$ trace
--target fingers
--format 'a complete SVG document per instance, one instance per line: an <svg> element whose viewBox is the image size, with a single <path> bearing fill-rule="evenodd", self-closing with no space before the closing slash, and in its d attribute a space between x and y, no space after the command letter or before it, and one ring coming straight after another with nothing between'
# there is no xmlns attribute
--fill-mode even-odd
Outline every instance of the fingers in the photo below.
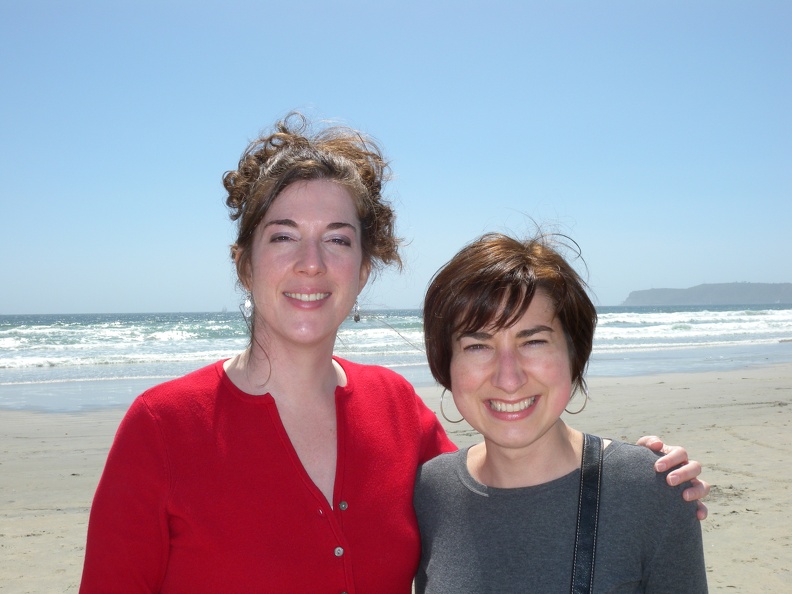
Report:
<svg viewBox="0 0 792 594"><path fill-rule="evenodd" d="M700 500L709 494L710 490L710 486L707 482L694 479L690 488L686 489L683 493L683 498L689 501L696 500L697 506L697 510L696 514L699 521L702 521L706 519L708 515L708 510L706 505Z"/></svg>
<svg viewBox="0 0 792 594"><path fill-rule="evenodd" d="M711 487L706 481L702 481L698 479L691 479L691 486L683 491L683 498L687 501L697 501L707 496L710 492Z"/></svg>
<svg viewBox="0 0 792 594"><path fill-rule="evenodd" d="M665 446L658 436L643 436L637 441L637 445L646 447L654 451L661 452L665 454L655 462L655 470L660 473L670 468L675 469L667 475L667 481L669 485L676 486L686 481L690 481L690 486L683 491L683 498L687 501L696 501L697 507L696 515L699 521L705 520L708 515L708 507L700 500L709 494L711 488L708 483L697 478L703 469L698 461L689 461L687 452L683 446Z"/></svg>
<svg viewBox="0 0 792 594"><path fill-rule="evenodd" d="M674 486L678 485L686 481L691 481L700 475L702 468L701 464L696 461L688 461L688 462L670 472L667 477L667 481L669 485ZM696 497L689 500L697 499Z"/></svg>
<svg viewBox="0 0 792 594"><path fill-rule="evenodd" d="M637 445L646 447L654 451L661 451L664 445L661 439L656 436L653 435L649 436L643 436L637 441Z"/></svg>
<svg viewBox="0 0 792 594"><path fill-rule="evenodd" d="M655 468L659 473L679 465L686 465L688 462L688 455L684 447L680 446L669 446L665 445L661 450L665 455L657 460L655 464ZM690 475L684 474L685 478L677 482L676 485L683 480L688 480L695 477L700 473L701 468L698 464L698 470L694 473ZM673 471L676 473L681 469Z"/></svg>
<svg viewBox="0 0 792 594"><path fill-rule="evenodd" d="M699 500L697 503L697 520L702 521L706 519L708 514L708 510L705 504Z"/></svg>

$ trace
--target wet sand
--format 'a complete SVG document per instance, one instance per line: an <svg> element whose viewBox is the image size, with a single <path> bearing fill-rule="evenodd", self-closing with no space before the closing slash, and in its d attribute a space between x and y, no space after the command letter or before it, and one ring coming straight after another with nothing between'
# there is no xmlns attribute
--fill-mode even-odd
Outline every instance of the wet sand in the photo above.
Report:
<svg viewBox="0 0 792 594"><path fill-rule="evenodd" d="M592 378L589 383L592 399L582 413L566 419L574 428L631 442L646 434L660 435L670 443L685 445L691 457L704 463L704 478L714 486L708 499L709 517L703 525L710 592L792 592L792 495L792 363L770 367L732 371L617 378ZM46 413L0 409L0 591L11 593L77 592L79 584L90 503L116 429L124 411L123 407L80 413ZM443 423L459 447L478 441L478 436L467 425ZM439 413L439 388L421 388L418 393ZM453 406L445 407L449 416L456 415Z"/></svg>

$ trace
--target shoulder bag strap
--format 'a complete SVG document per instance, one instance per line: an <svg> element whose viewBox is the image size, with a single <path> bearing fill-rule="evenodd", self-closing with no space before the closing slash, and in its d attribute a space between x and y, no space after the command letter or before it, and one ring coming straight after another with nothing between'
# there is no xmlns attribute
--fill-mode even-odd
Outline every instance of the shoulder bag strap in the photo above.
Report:
<svg viewBox="0 0 792 594"><path fill-rule="evenodd" d="M587 594L591 592L593 587L594 568L597 528L599 509L599 497L601 482L602 460L602 442L601 437L584 434L578 513L571 587L572 594Z"/></svg>

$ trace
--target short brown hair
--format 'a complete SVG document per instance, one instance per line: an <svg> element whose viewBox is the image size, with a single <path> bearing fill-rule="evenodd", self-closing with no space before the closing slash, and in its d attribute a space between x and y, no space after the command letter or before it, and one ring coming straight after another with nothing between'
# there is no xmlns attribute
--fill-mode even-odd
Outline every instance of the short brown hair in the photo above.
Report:
<svg viewBox="0 0 792 594"><path fill-rule="evenodd" d="M251 248L257 227L278 195L293 182L322 179L336 182L345 187L353 197L357 214L361 223L361 240L364 261L375 268L392 264L402 267L398 249L401 242L395 235L395 212L381 194L383 185L389 177L389 168L378 145L363 133L344 126L330 126L312 134L307 117L293 111L274 125L274 131L251 142L239 160L238 169L224 173L223 182L228 194L226 201L231 219L238 222L237 240L231 247L231 255L236 263L238 278L245 284L249 270Z"/></svg>
<svg viewBox="0 0 792 594"><path fill-rule="evenodd" d="M454 337L460 333L473 332L489 327L499 330L511 326L526 312L538 288L550 298L567 339L573 385L576 390L586 385L583 376L591 353L597 317L596 310L586 291L586 284L558 250L551 247L551 236L540 236L523 241L501 234L491 233L482 236L466 246L436 273L430 284L424 301L423 318L426 352L432 376L445 388L451 390L450 369Z"/></svg>

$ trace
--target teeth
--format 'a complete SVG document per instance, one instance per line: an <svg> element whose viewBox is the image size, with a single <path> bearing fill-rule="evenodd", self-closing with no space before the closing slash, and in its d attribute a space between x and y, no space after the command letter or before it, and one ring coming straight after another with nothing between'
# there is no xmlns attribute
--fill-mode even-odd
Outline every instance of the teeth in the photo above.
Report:
<svg viewBox="0 0 792 594"><path fill-rule="evenodd" d="M508 413L519 412L528 408L534 403L536 397L532 397L515 403L508 403L500 401L495 401L493 400L489 401L490 407L497 412L504 412Z"/></svg>
<svg viewBox="0 0 792 594"><path fill-rule="evenodd" d="M323 299L329 297L330 293L313 293L309 294L293 293L285 293L286 296L300 301L307 302L315 301Z"/></svg>

